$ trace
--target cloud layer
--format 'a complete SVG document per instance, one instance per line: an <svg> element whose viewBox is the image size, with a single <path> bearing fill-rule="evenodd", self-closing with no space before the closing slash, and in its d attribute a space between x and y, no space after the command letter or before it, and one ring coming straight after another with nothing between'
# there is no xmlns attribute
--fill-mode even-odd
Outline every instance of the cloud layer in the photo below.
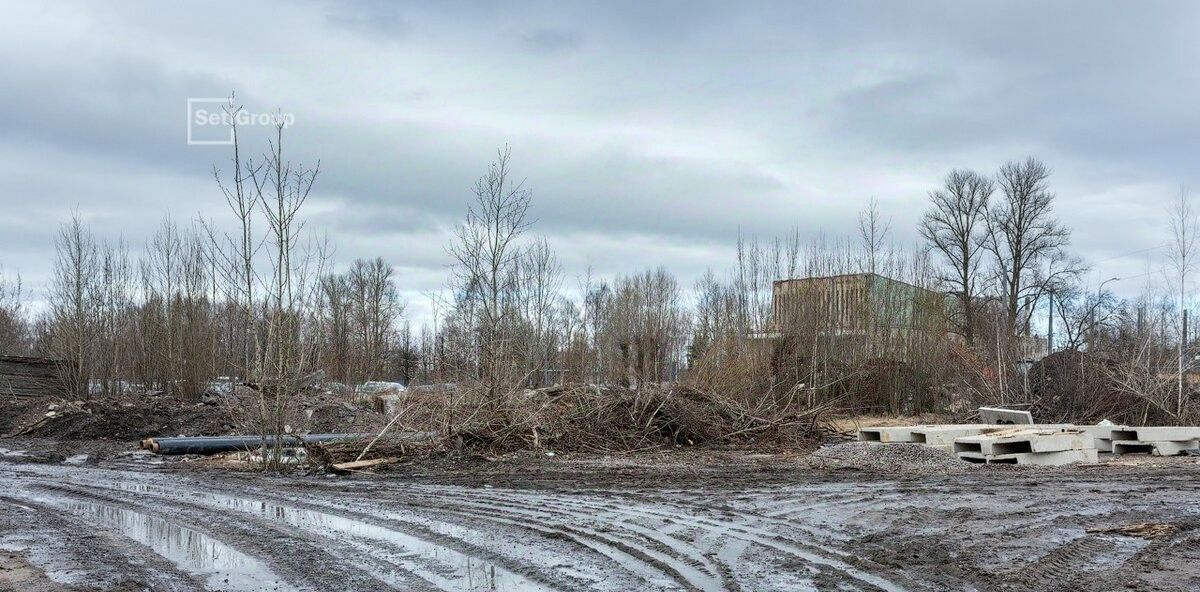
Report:
<svg viewBox="0 0 1200 592"><path fill-rule="evenodd" d="M292 112L298 121L288 140L294 158L323 164L311 218L338 245L338 261L380 254L399 268L401 285L420 311L420 294L443 286L448 232L465 209L471 184L502 144L512 145L515 168L534 190L537 229L548 236L573 276L590 267L600 276L666 264L688 284L707 267L725 268L738 232L769 237L796 227L809 236L851 234L855 214L875 196L901 242L911 242L929 189L952 167L994 170L1002 161L1037 153L1053 167L1059 214L1075 230L1075 246L1105 277L1140 274L1161 259L1166 234L1166 205L1182 185L1199 186L1200 112L1193 106L1200 91L1200 42L1193 31L1200 6L1183 4L929 2L916 6L856 2L704 3L401 3L366 0L346 3L206 3L202 6L153 3L24 3L9 7L0 27L0 175L5 181L0 197L0 265L23 274L36 297L49 272L55 228L78 208L104 237L140 245L166 212L179 219L225 214L210 172L230 157L226 148L185 145L185 99L236 94L250 110ZM1141 279L1119 288L1130 293L1140 290Z"/></svg>

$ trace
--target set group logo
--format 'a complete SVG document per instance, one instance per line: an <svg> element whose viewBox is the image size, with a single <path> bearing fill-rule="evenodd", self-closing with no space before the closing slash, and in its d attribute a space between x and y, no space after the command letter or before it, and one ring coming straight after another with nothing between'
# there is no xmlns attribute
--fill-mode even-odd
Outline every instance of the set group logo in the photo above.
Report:
<svg viewBox="0 0 1200 592"><path fill-rule="evenodd" d="M203 98L189 97L186 102L187 106L187 144L198 146L228 146L234 143L235 127L260 126L279 127L289 127L295 123L295 115L291 113L275 112L253 112L234 104L230 97L218 98Z"/></svg>

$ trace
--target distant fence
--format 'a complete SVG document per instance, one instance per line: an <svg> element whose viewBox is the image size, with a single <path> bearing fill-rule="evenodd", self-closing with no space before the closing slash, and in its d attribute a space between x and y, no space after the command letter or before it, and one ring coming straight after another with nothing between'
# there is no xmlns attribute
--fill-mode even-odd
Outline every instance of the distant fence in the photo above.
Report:
<svg viewBox="0 0 1200 592"><path fill-rule="evenodd" d="M73 363L65 360L16 356L0 356L0 395L24 397L40 397L63 396L68 393L67 380Z"/></svg>

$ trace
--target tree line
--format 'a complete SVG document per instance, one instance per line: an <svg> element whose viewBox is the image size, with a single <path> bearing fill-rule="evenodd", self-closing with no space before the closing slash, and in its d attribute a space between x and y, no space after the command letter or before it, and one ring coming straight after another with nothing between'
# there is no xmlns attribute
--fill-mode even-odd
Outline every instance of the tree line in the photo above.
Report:
<svg viewBox="0 0 1200 592"><path fill-rule="evenodd" d="M0 278L0 345L7 353L37 353L76 361L71 388L82 397L107 397L154 390L195 401L220 378L254 386L259 398L253 414L266 433L283 433L288 406L313 379L354 394L354 385L374 380L453 386L478 409L497 414L524 391L563 383L618 385L633 389L680 381L735 403L747 414L771 414L836 402L845 409L894 413L953 412L978 403L1024 404L1059 414L1066 403L1125 414L1182 419L1194 413L1185 374L1191 368L1180 318L1194 256L1195 217L1184 193L1173 212L1175 298L1164 292L1127 300L1085 286L1088 267L1070 251L1070 230L1055 216L1049 166L1034 158L1005 163L993 174L955 169L928 195L929 207L919 223L920 244L900 246L874 199L859 216L855 235L806 240L797 232L768 240L740 236L729 269L710 270L691 286L683 286L669 270L658 266L610 278L567 277L555 252L530 216L533 191L514 171L512 152L503 147L471 188L471 201L446 250L453 267L446 295L434 297L432 318L414 329L396 285L403 280L383 258L354 260L343 272L331 271L330 244L306 227L303 207L319 176L320 164L293 163L283 154L281 126L260 156L246 158L235 126L232 158L212 173L234 223L232 232L208 219L179 223L167 217L142 248L98 240L78 214L60 228L46 310L31 316L18 278ZM867 274L895 280L870 284L871 311L856 318L852 337L824 300L800 297L783 308L774 298L777 279ZM1055 348L1090 354L1084 371L1105 388L1095 395L1050 392L1030 367L1033 322L1045 319L1057 327Z"/></svg>

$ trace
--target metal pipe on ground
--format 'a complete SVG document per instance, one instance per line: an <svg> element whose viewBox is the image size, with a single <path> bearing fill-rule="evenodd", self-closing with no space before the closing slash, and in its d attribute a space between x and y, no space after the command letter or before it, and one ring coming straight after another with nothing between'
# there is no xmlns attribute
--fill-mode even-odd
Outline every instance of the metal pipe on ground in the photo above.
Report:
<svg viewBox="0 0 1200 592"><path fill-rule="evenodd" d="M225 452L254 449L275 443L275 436L218 436L214 437L187 437L151 438L144 441L149 443L148 448L158 454L168 455L191 454L214 454ZM299 447L302 441L309 444L361 440L372 436L369 434L312 434L299 437L288 435L282 437L282 447Z"/></svg>

